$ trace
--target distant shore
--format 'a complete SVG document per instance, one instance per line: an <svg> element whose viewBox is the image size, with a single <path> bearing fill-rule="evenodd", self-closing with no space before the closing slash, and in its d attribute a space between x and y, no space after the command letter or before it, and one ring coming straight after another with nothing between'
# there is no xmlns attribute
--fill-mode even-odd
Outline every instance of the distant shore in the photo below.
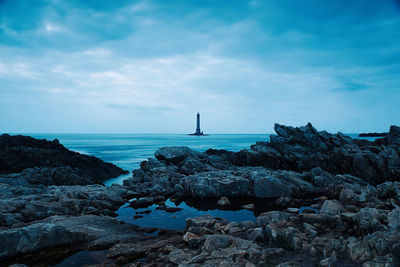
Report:
<svg viewBox="0 0 400 267"><path fill-rule="evenodd" d="M379 133L373 132L375 133L361 133L360 132L359 137L386 137L388 133L384 132L386 133Z"/></svg>

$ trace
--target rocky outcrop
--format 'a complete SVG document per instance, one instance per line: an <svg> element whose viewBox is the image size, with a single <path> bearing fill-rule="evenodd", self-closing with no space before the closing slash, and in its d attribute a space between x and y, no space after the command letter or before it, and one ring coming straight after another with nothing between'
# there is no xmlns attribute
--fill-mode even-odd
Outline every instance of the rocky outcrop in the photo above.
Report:
<svg viewBox="0 0 400 267"><path fill-rule="evenodd" d="M291 170L299 172L308 171L315 167L319 167L328 172L334 174L350 174L361 178L374 184L378 184L388 180L395 180L400 179L400 132L399 127L391 126L389 134L384 138L372 142L365 140L361 140L353 139L340 133L335 134L331 134L324 131L318 132L310 123L305 126L297 128L275 124L275 130L277 134L270 137L270 142L258 142L249 149L234 153L211 150L205 151L209 155L220 157L233 164L238 165L262 166L274 169L282 169Z"/></svg>
<svg viewBox="0 0 400 267"><path fill-rule="evenodd" d="M4 260L12 259L16 257L40 251L44 251L61 247L70 247L75 250L80 249L109 246L117 242L135 240L145 239L144 234L139 231L137 226L123 223L110 217L104 216L85 215L83 216L52 216L44 220L38 221L23 227L19 227L1 231L0 234L0 262Z"/></svg>
<svg viewBox="0 0 400 267"><path fill-rule="evenodd" d="M0 196L0 266L4 261L11 260L6 266L19 258L24 258L34 254L42 255L46 251L57 251L56 255L59 257L66 253L80 249L112 246L113 244L122 240L137 240L145 237L136 226L122 223L109 216L117 217L116 210L136 193L118 185L107 187L99 183L105 179L119 175L125 171L110 163L106 163L95 157L83 155L68 150L56 140L51 142L24 136L0 135Z"/></svg>
<svg viewBox="0 0 400 267"><path fill-rule="evenodd" d="M388 266L398 266L400 259L399 249L395 242L399 238L400 230L399 224L400 188L398 181L400 172L400 132L398 127L392 126L388 135L373 142L353 139L340 133L334 134L316 130L311 124L297 128L275 124L276 135L270 137L271 142L258 142L249 149L236 152L209 149L205 152L197 152L185 147L160 148L155 154L156 158L142 162L140 169L133 172L133 177L124 182L124 187L146 197L133 202L145 202L149 205L158 201L157 194L164 199L171 197L179 199L199 198L203 201L214 201L216 206L226 208L233 204L233 199L274 199L280 210L261 213L255 221L231 222L209 216L188 219L182 244L170 244L167 250L159 250L164 265L195 266L297 266L299 257L305 266L334 266L351 265L376 266L381 262ZM255 205L248 201L242 208L254 209ZM141 255L149 262L153 262L149 253Z"/></svg>
<svg viewBox="0 0 400 267"><path fill-rule="evenodd" d="M120 168L110 163L107 163L93 156L89 156L68 150L56 139L53 141L41 140L26 136L19 135L13 136L6 134L0 135L0 173L6 174L13 173L19 173L28 168L43 167L53 168L70 166L74 171L79 172L81 177L86 181L88 180L92 183L99 183L107 179L121 175L124 171ZM57 176L56 170L55 173L48 173ZM57 178L53 180L58 181ZM83 184L82 182L77 184Z"/></svg>

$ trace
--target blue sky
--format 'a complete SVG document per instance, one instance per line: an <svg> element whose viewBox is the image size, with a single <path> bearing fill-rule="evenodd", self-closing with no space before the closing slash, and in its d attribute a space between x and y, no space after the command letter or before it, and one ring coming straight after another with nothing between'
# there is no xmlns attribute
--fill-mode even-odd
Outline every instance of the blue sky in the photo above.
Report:
<svg viewBox="0 0 400 267"><path fill-rule="evenodd" d="M400 124L400 1L390 0L326 1L312 0L191 1L187 0L165 1L160 0L126 1L0 0L0 132L188 133L194 131L196 111L201 113L203 131L210 133L272 133L274 122L297 126L312 122L317 128L337 132L386 131L391 124Z"/></svg>

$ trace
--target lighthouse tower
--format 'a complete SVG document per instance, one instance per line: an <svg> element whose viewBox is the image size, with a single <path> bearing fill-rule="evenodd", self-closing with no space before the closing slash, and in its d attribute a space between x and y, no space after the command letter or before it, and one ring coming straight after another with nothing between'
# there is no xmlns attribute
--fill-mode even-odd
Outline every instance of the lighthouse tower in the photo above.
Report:
<svg viewBox="0 0 400 267"><path fill-rule="evenodd" d="M196 132L193 134L190 135L196 135L201 136L199 135L204 135L200 128L200 115L201 114L197 113L197 117Z"/></svg>
<svg viewBox="0 0 400 267"><path fill-rule="evenodd" d="M201 133L200 128L200 115L201 114L197 113L197 125L195 134L198 135L202 134Z"/></svg>

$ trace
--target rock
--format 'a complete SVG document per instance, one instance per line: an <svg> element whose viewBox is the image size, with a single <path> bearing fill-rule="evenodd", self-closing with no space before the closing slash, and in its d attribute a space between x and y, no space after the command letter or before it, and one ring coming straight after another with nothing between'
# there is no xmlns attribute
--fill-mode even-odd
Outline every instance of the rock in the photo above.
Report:
<svg viewBox="0 0 400 267"><path fill-rule="evenodd" d="M242 205L241 208L243 209L250 210L250 211L254 210L254 204L245 204L247 205Z"/></svg>
<svg viewBox="0 0 400 267"><path fill-rule="evenodd" d="M399 232L400 230L400 208L395 208L397 209L394 209L387 214L387 217L389 229L392 232Z"/></svg>
<svg viewBox="0 0 400 267"><path fill-rule="evenodd" d="M156 196L152 197L146 197L140 198L136 200L132 200L129 205L135 208L143 208L151 206L151 205L159 203L161 201L165 200L165 197L161 196Z"/></svg>
<svg viewBox="0 0 400 267"><path fill-rule="evenodd" d="M166 161L167 163L171 163L176 164L182 161L194 152L189 148L185 146L174 146L170 147L163 147L158 149L154 154L157 159L161 161Z"/></svg>
<svg viewBox="0 0 400 267"><path fill-rule="evenodd" d="M398 266L398 265L395 260L391 259L393 258L377 257L379 258L374 258L373 260L363 263L362 267L394 267Z"/></svg>
<svg viewBox="0 0 400 267"><path fill-rule="evenodd" d="M359 227L361 231L374 231L387 230L387 227L383 225L379 222L378 218L380 214L378 210L373 208L363 208L352 218Z"/></svg>
<svg viewBox="0 0 400 267"><path fill-rule="evenodd" d="M353 190L346 188L344 188L340 193L339 200L346 203L351 203L355 197L356 196Z"/></svg>
<svg viewBox="0 0 400 267"><path fill-rule="evenodd" d="M0 244L0 261L13 258L18 255L28 254L61 246L75 246L79 244L85 243L87 248L92 247L98 247L122 240L137 239L144 239L144 235L136 231L137 227L132 225L122 223L116 220L106 216L85 215L83 216L54 216L27 226L0 231L0 238L2 241Z"/></svg>
<svg viewBox="0 0 400 267"><path fill-rule="evenodd" d="M190 232L186 232L184 236L183 235L183 239L185 242L189 242L191 240L197 240L201 238L197 235Z"/></svg>
<svg viewBox="0 0 400 267"><path fill-rule="evenodd" d="M272 169L289 170L300 172L308 171L318 167L332 174L337 174L348 173L354 176L363 178L364 180L373 184L377 184L400 177L400 165L398 127L391 127L391 133L386 137L373 142L362 140L353 139L340 133L334 134L330 134L325 131L318 132L310 123L305 126L296 128L277 124L275 124L275 130L277 134L270 137L270 142L258 142L249 149L246 149L236 153L212 150L206 151L208 155L224 160L226 165L232 164L240 166L261 166ZM339 182L324 175L320 176L316 175L312 180L317 187L330 186Z"/></svg>
<svg viewBox="0 0 400 267"><path fill-rule="evenodd" d="M172 193L175 197L180 198L186 196L187 194L186 190L179 184L178 184L174 185L174 186L172 190Z"/></svg>
<svg viewBox="0 0 400 267"><path fill-rule="evenodd" d="M206 198L227 196L225 197L238 196L247 196L250 192L250 183L248 179L236 175L232 172L228 171L213 171L211 172L207 172L199 173L194 175L186 176L184 179L184 188L194 197Z"/></svg>
<svg viewBox="0 0 400 267"><path fill-rule="evenodd" d="M263 229L261 228L256 228L249 230L249 231L247 235L248 239L254 241L258 242L262 242L264 239Z"/></svg>
<svg viewBox="0 0 400 267"><path fill-rule="evenodd" d="M256 176L252 178L253 182L253 187L254 195L259 198L272 198L290 195L290 191L288 187L277 178L270 176Z"/></svg>
<svg viewBox="0 0 400 267"><path fill-rule="evenodd" d="M221 197L218 202L217 205L222 206L227 206L231 205L231 203L229 199L230 198L225 197Z"/></svg>
<svg viewBox="0 0 400 267"><path fill-rule="evenodd" d="M204 215L202 216L191 218L186 219L186 229L188 229L191 227L207 227L212 229L216 224L224 225L228 224L228 221L218 218L216 218L210 215Z"/></svg>
<svg viewBox="0 0 400 267"><path fill-rule="evenodd" d="M183 210L182 208L176 207L172 207L160 206L155 209L157 210L163 210L169 213L173 213Z"/></svg>
<svg viewBox="0 0 400 267"><path fill-rule="evenodd" d="M93 156L89 156L68 150L56 140L53 141L41 140L26 136L19 135L13 136L6 134L0 135L0 173L6 174L13 173L18 173L23 171L28 168L43 167L51 168L64 167L68 166L74 170L78 170L79 174L91 183L98 183L106 179L118 176L126 172L122 169L110 163L107 163ZM47 173L44 178L44 183L49 183L48 175L54 177L54 181L62 179L63 171L55 168L53 173ZM68 175L72 173L71 169L66 170ZM37 178L34 183L42 183Z"/></svg>
<svg viewBox="0 0 400 267"><path fill-rule="evenodd" d="M290 207L291 208L287 208L286 211L292 213L298 213L299 211L299 209L298 208L294 208Z"/></svg>
<svg viewBox="0 0 400 267"><path fill-rule="evenodd" d="M388 135L387 134L386 139L389 145L400 145L400 127L392 125L390 128Z"/></svg>
<svg viewBox="0 0 400 267"><path fill-rule="evenodd" d="M344 212L344 209L342 205L336 200L325 200L321 208L320 212L323 214L334 215L338 215L343 212Z"/></svg>
<svg viewBox="0 0 400 267"><path fill-rule="evenodd" d="M318 210L314 208L310 207L300 207L302 208L298 209L298 213L300 214L305 213L311 213L318 214Z"/></svg>
<svg viewBox="0 0 400 267"><path fill-rule="evenodd" d="M260 227L264 227L270 223L271 222L284 221L288 220L291 215L290 213L279 211L268 211L270 212L266 212L259 215L256 220L258 226Z"/></svg>

